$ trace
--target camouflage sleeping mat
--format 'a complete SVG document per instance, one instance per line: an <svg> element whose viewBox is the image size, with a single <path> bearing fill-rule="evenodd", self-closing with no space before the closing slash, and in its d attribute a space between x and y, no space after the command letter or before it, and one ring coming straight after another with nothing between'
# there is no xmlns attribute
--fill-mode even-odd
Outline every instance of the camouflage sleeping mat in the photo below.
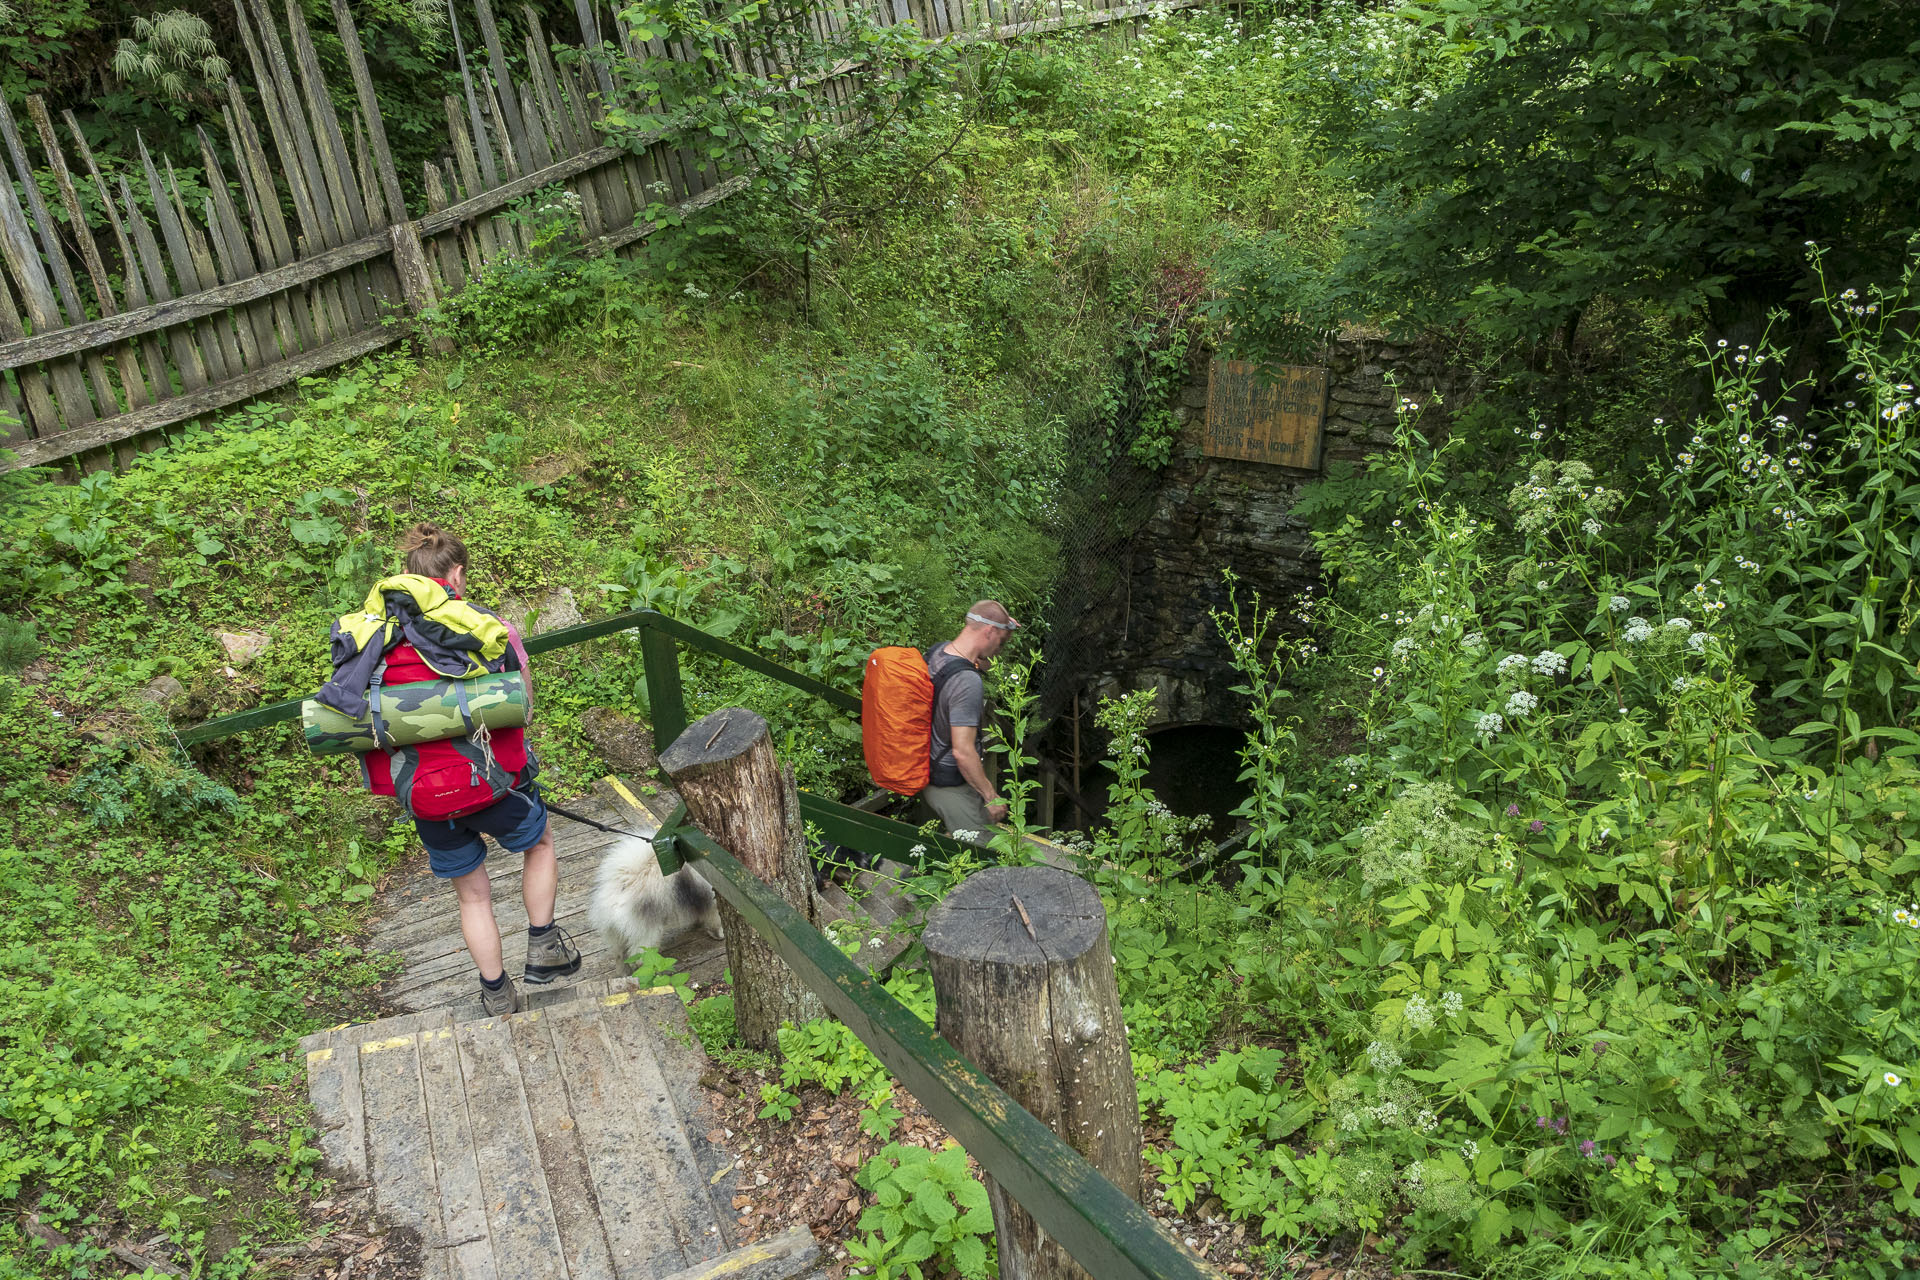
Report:
<svg viewBox="0 0 1920 1280"><path fill-rule="evenodd" d="M302 703L303 734L310 751L317 755L366 752L381 746L390 748L461 737L469 732L469 721L492 730L524 727L527 722L526 685L523 672L507 672L463 681L448 679L383 686L379 700L380 742L376 742L371 716L355 719L310 698ZM460 696L464 691L467 715L463 717Z"/></svg>

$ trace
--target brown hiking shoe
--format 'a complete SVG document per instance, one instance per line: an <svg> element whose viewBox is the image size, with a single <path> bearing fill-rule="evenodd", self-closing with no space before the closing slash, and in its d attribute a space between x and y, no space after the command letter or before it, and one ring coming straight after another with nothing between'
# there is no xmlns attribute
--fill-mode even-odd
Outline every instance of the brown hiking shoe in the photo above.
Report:
<svg viewBox="0 0 1920 1280"><path fill-rule="evenodd" d="M520 994L513 980L508 976L498 990L489 989L483 983L481 987L481 1002L485 1011L488 1016L499 1016L519 1012L524 1006Z"/></svg>

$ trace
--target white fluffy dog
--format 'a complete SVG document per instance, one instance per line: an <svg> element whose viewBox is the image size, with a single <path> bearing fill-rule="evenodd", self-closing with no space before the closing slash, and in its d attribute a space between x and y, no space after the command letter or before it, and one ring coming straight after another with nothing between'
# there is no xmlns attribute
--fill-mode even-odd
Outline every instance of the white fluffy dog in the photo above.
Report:
<svg viewBox="0 0 1920 1280"><path fill-rule="evenodd" d="M662 876L652 842L633 835L617 842L599 865L596 888L587 913L590 926L605 935L613 951L623 962L644 950L657 949L662 942L699 923L716 940L724 937L713 888L691 868L684 867L669 878Z"/></svg>

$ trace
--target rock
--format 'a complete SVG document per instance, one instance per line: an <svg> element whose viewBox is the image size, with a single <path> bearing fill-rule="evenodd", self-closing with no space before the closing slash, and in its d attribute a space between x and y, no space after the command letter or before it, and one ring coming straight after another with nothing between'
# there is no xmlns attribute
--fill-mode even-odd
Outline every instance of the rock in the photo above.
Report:
<svg viewBox="0 0 1920 1280"><path fill-rule="evenodd" d="M516 627L524 635L535 635L579 624L584 620L575 596L570 588L562 585L526 603L510 598L502 602L499 612L501 617ZM535 620L531 628L528 623L530 617Z"/></svg>
<svg viewBox="0 0 1920 1280"><path fill-rule="evenodd" d="M185 696L186 689L182 682L172 676L162 675L150 682L142 691L140 696L142 701L164 707L173 704Z"/></svg>
<svg viewBox="0 0 1920 1280"><path fill-rule="evenodd" d="M580 718L581 731L614 773L626 777L641 777L653 775L659 769L651 729L636 718L612 707L592 707L583 712Z"/></svg>
<svg viewBox="0 0 1920 1280"><path fill-rule="evenodd" d="M227 653L229 663L236 668L242 668L252 663L265 653L272 643L270 637L258 633L221 631L217 633L217 638Z"/></svg>

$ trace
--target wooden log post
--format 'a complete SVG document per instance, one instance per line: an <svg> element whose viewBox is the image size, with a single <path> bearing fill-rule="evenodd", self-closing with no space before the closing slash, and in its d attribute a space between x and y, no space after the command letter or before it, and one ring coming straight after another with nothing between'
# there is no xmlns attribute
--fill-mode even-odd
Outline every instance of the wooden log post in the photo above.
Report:
<svg viewBox="0 0 1920 1280"><path fill-rule="evenodd" d="M393 262L407 310L416 321L423 312L437 305L439 294L420 234L418 221L407 220L393 223L388 229L391 238ZM442 333L429 338L429 346L435 353L446 354L453 350L453 342Z"/></svg>
<svg viewBox="0 0 1920 1280"><path fill-rule="evenodd" d="M779 764L765 719L749 710L733 708L714 712L685 729L659 757L694 822L812 922L818 918L797 793L791 771ZM778 1048L777 1033L783 1021L799 1024L826 1016L823 1004L722 897L720 907L734 989L735 1021L745 1044L768 1051Z"/></svg>
<svg viewBox="0 0 1920 1280"><path fill-rule="evenodd" d="M1140 1200L1142 1145L1137 1096L1102 904L1091 884L1063 870L1037 867L996 867L973 875L931 912L923 937L936 994L937 1030L948 1042L1086 1158L1126 1195ZM1090 1280L1088 1274L988 1177L1002 1280Z"/></svg>

